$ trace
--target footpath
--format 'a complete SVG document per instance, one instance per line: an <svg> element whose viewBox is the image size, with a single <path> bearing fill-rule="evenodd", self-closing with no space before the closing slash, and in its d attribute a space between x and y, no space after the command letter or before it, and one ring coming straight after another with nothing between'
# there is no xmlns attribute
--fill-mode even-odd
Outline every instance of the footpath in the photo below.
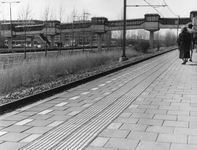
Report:
<svg viewBox="0 0 197 150"><path fill-rule="evenodd" d="M193 62L189 62L185 65L181 65L182 61L178 57L178 50L157 57L132 66L123 70L98 79L64 92L4 115L0 116L0 150L197 150L197 54L194 50Z"/></svg>

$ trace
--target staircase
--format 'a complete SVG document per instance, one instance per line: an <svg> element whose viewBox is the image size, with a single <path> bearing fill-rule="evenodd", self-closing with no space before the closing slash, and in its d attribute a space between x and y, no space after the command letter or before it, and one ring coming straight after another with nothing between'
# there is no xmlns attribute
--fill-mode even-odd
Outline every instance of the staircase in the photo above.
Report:
<svg viewBox="0 0 197 150"><path fill-rule="evenodd" d="M50 46L51 42L46 38L47 37L43 35L45 34L39 34L39 36L43 43L47 43L47 46Z"/></svg>

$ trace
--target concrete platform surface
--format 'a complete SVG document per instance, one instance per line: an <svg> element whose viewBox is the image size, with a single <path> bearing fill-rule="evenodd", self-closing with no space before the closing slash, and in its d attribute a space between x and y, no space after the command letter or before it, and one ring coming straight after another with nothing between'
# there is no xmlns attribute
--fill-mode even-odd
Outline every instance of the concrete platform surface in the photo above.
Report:
<svg viewBox="0 0 197 150"><path fill-rule="evenodd" d="M95 150L197 150L197 54L194 50L193 62L189 62L185 65L181 65L182 61L178 57L178 50L169 53L135 65L123 70L80 86L48 98L5 115L0 116L0 150Z"/></svg>

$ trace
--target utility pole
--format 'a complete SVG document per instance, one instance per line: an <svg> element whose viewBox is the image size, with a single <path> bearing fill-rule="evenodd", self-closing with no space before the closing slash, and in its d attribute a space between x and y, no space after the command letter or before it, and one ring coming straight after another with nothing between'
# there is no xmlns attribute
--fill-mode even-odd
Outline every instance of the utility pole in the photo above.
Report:
<svg viewBox="0 0 197 150"><path fill-rule="evenodd" d="M85 27L84 25L83 31L83 35L82 39L83 45L83 53L85 51L84 46L84 42L86 37L85 34ZM89 13L84 12L83 15L83 24L85 24L86 20L86 15L92 15Z"/></svg>
<svg viewBox="0 0 197 150"><path fill-rule="evenodd" d="M125 48L126 44L126 8L129 7L151 7L149 6L154 7L164 7L168 5L127 5L127 4L126 0L124 0L123 7L124 14L122 15L124 15L123 18L123 48L122 55L119 60L120 61L124 61L128 59L126 56Z"/></svg>
<svg viewBox="0 0 197 150"><path fill-rule="evenodd" d="M126 56L125 48L126 44L126 0L124 0L124 7L123 5L124 11L124 12L123 16L124 14L123 19L123 49L121 61L124 61L128 59Z"/></svg>
<svg viewBox="0 0 197 150"><path fill-rule="evenodd" d="M73 48L74 50L73 46L74 48L73 42L75 38L74 33L75 35L74 31L74 27L75 17L77 16L73 16L72 29L72 38L71 42L72 52L73 54Z"/></svg>
<svg viewBox="0 0 197 150"><path fill-rule="evenodd" d="M47 57L47 20L45 20L45 38L46 36L45 41L45 57Z"/></svg>

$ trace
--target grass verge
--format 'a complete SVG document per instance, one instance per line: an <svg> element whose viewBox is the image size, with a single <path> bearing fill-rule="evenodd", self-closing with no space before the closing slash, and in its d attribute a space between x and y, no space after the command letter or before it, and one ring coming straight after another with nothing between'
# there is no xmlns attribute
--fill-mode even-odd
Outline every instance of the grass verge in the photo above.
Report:
<svg viewBox="0 0 197 150"><path fill-rule="evenodd" d="M93 68L108 64L111 64L115 62L118 62L118 60L121 55L122 51L120 50L109 50L111 51L106 51L91 53L90 52L86 53L78 53L74 55L68 55L55 57L45 58L39 58L22 62L20 65L16 65L15 67L4 69L0 71L0 91L1 95L5 95L6 94L11 93L19 89L24 89L26 88L44 84L53 81L57 80L63 77L66 77L70 75L79 73L83 71L84 72L85 72L92 69ZM132 50L127 50L126 53L128 58L134 57L143 54Z"/></svg>

